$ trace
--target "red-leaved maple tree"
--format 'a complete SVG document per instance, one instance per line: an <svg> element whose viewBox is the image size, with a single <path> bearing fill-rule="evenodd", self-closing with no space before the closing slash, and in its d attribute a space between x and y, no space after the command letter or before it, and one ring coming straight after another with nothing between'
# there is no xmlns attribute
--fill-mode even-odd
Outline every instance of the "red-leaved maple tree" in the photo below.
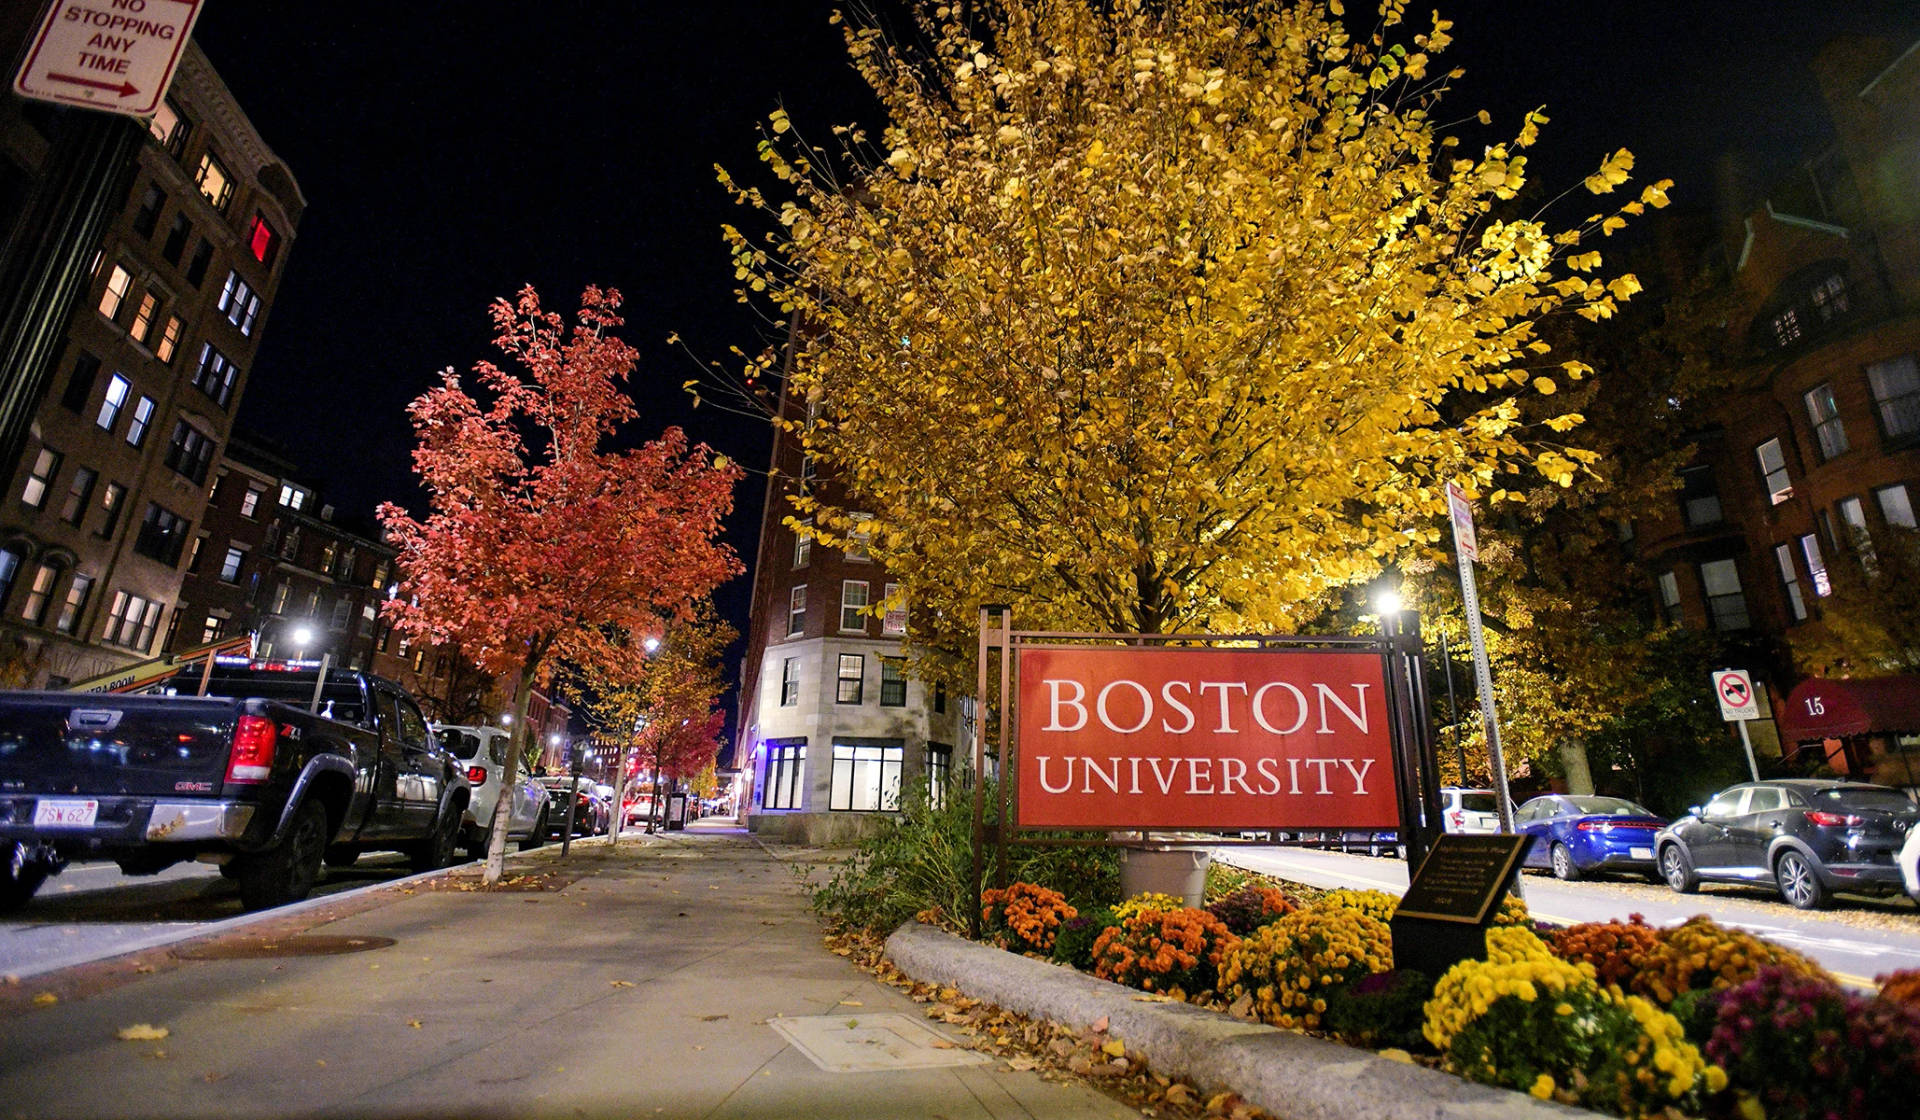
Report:
<svg viewBox="0 0 1920 1120"><path fill-rule="evenodd" d="M473 368L474 392L451 367L408 408L418 438L412 461L430 502L424 522L389 502L378 514L399 554L400 586L385 608L396 628L417 642L454 645L482 669L517 682L513 729L525 735L529 693L561 662L583 665L622 660L621 645L633 635L660 629L663 619L691 617L694 604L743 568L718 535L741 470L674 428L631 450L609 448L620 427L639 415L624 387L638 352L611 332L622 325L618 290L587 287L572 323L544 307L530 285L513 300L498 299L488 309L511 369L483 360ZM492 884L501 874L509 797L498 799L484 878ZM510 750L502 786L512 788L522 751Z"/></svg>

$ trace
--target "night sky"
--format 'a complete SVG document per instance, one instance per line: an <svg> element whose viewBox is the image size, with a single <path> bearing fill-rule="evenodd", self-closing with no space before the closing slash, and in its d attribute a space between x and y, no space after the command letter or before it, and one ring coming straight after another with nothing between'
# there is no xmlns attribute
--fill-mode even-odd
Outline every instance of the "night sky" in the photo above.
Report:
<svg viewBox="0 0 1920 1120"><path fill-rule="evenodd" d="M747 181L765 183L754 155L759 123L778 105L818 136L833 122L882 123L846 61L830 0L717 0L641 4L470 0L347 5L208 0L195 35L260 133L291 169L309 202L243 403L241 425L281 441L345 517L364 518L384 498L414 505L405 406L446 365L466 370L491 352L485 304L533 282L551 306L569 310L586 283L617 287L627 296L628 338L644 355L633 380L643 438L676 423L753 469L766 464L768 431L710 408L691 409L679 386L699 372L694 358L665 343L674 331L701 360L762 348L767 327L733 300L733 275L718 226L746 220L714 182L717 162ZM1618 146L1636 151L1638 180L1673 177L1675 202L1709 205L1718 192L1754 191L1831 137L1806 63L1830 36L1879 33L1904 47L1920 36L1920 7L1909 0L1577 0L1479 0L1441 5L1457 42L1442 61L1468 69L1442 119L1488 109L1510 134L1525 109L1544 105L1550 120L1531 163L1553 183L1571 185ZM754 550L762 481L743 484L730 539L747 562ZM720 595L722 608L744 629L747 581L738 579Z"/></svg>

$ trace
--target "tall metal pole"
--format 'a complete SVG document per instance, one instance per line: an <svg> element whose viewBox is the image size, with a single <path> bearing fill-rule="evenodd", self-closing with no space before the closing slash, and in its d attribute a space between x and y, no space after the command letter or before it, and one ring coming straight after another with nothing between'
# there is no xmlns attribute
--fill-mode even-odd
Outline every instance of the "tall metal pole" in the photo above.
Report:
<svg viewBox="0 0 1920 1120"><path fill-rule="evenodd" d="M1464 743L1460 733L1456 702L1452 660L1446 636L1443 630L1440 635L1448 692L1449 714L1449 724L1457 751L1461 786L1467 786L1466 755Z"/></svg>

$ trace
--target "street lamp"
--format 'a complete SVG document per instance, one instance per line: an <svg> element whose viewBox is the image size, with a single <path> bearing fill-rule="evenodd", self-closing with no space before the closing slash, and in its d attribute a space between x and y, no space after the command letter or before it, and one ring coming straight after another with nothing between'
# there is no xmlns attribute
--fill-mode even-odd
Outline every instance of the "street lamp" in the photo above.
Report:
<svg viewBox="0 0 1920 1120"><path fill-rule="evenodd" d="M643 640L643 649L649 655L655 653L659 649L661 644L660 639L650 636Z"/></svg>
<svg viewBox="0 0 1920 1120"><path fill-rule="evenodd" d="M304 660L307 645L312 642L314 635L310 626L302 625L294 628L290 635L296 644L296 660Z"/></svg>

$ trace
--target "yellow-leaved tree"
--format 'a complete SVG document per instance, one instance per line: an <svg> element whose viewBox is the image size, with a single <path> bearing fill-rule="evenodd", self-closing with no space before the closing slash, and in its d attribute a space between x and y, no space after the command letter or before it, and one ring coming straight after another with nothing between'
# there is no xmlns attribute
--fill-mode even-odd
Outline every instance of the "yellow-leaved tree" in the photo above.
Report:
<svg viewBox="0 0 1920 1120"><path fill-rule="evenodd" d="M1592 242L1666 196L1660 182L1623 206L1559 230L1513 208L1543 115L1531 112L1507 141L1458 143L1433 116L1454 75L1437 66L1450 24L1414 33L1389 2L1372 36L1349 37L1339 4L1274 0L946 0L918 5L912 43L871 26L848 26L850 56L889 116L877 137L850 125L819 146L776 112L761 151L785 198L721 178L770 221L764 238L727 228L744 299L768 299L795 328L789 356L766 355L748 374L770 375L777 361L811 407L791 424L845 501L802 496L794 524L832 546L858 539L901 580L917 643L965 655L981 602L1012 603L1023 627L1123 631L1285 631L1325 596L1438 539L1447 479L1500 499L1494 480L1523 470L1569 484L1587 456L1558 438L1580 418L1556 412L1528 419L1519 403L1589 372L1579 361L1554 361L1537 329L1542 317L1565 310L1600 320L1639 287L1632 275L1602 278ZM1599 195L1627 182L1632 156L1618 151L1585 184Z"/></svg>

